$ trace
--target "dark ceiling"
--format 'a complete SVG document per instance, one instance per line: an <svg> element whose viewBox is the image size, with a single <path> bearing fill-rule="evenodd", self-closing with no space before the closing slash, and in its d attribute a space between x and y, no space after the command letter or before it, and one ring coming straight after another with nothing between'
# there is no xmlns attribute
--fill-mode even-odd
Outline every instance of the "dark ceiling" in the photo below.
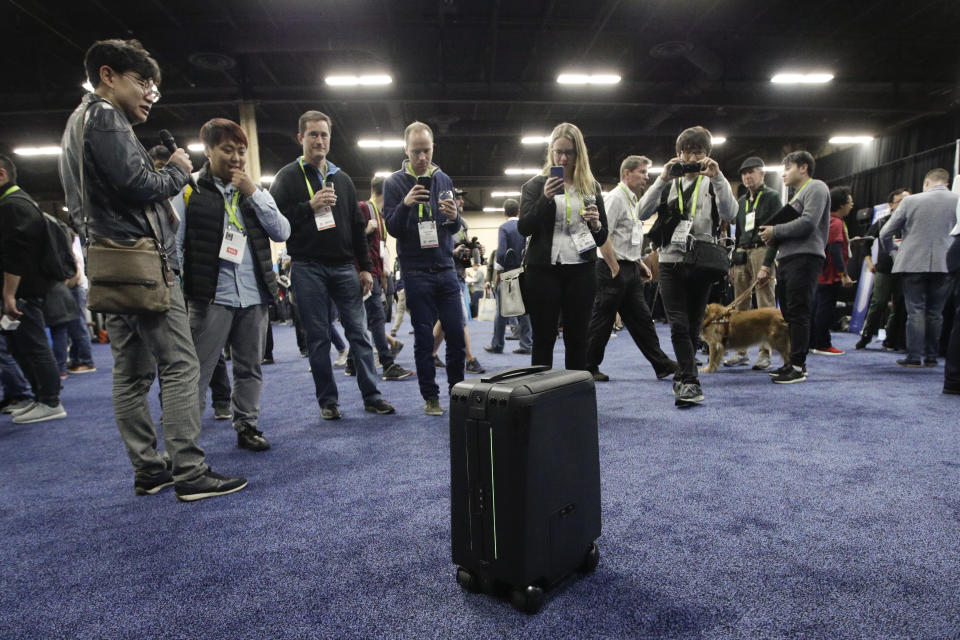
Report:
<svg viewBox="0 0 960 640"><path fill-rule="evenodd" d="M416 118L430 123L437 134L436 161L464 187L518 187L524 178L503 176L506 166L539 166L546 146L521 146L521 134L546 134L560 121L576 122L586 134L593 171L602 182L615 182L620 161L628 153L643 153L659 164L670 157L675 137L684 127L701 124L729 140L713 153L729 176L749 154L777 162L787 150L803 146L820 156L834 149L826 140L834 132L888 134L958 110L960 79L957 1L871 2L748 2L736 0L554 0L469 2L465 0L247 0L141 0L137 2L0 0L0 32L5 70L0 118L0 152L26 145L57 144L68 115L81 97L82 55L93 40L109 37L136 37L155 55L163 70L162 99L137 133L148 147L158 142L157 131L166 127L182 142L196 140L200 124L215 115L239 119L239 101L255 103L263 174L271 174L299 154L295 136L298 115L308 109L321 109L335 120L332 159L354 177L362 190L373 171L399 167L402 149L367 151L356 146L359 136L400 137L405 125ZM23 184L40 199L57 199L56 162L50 158L18 158ZM328 72L385 69L395 80L388 88L329 88L322 81ZM571 69L614 71L624 78L617 86L585 88L557 85L557 73ZM786 87L769 83L774 72L793 69L832 71L836 80L819 87Z"/></svg>

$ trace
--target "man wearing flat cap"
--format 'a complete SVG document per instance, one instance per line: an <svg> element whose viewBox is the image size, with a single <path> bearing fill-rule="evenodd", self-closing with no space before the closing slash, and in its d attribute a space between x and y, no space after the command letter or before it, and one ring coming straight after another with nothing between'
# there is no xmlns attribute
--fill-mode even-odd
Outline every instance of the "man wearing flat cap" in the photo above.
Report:
<svg viewBox="0 0 960 640"><path fill-rule="evenodd" d="M767 246L759 236L758 229L780 210L782 205L779 193L764 184L764 162L756 156L745 159L740 168L741 181L748 191L737 201L739 205L736 222L736 247L732 261L731 278L737 298L753 285L762 271L767 276L764 283L755 289L758 308L775 307L775 270L774 260L777 251L776 246ZM752 369L759 370L769 369L771 365L769 344L761 343L759 356ZM724 362L724 366L737 366L749 364L747 350L741 350ZM748 296L737 307L738 311L752 309L752 296Z"/></svg>

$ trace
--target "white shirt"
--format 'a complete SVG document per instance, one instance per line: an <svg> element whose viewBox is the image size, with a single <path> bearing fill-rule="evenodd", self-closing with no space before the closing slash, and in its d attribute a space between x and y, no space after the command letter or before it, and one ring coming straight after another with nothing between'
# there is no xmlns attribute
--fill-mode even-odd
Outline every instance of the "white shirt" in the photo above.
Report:
<svg viewBox="0 0 960 640"><path fill-rule="evenodd" d="M580 213L583 207L582 199L576 190L571 187L567 192L554 196L556 212L551 251L551 264L580 264L588 261L582 258L573 242L573 234L579 231L583 228L589 230ZM570 223L567 222L567 207L569 201Z"/></svg>
<svg viewBox="0 0 960 640"><path fill-rule="evenodd" d="M642 257L642 242L636 245L632 243L634 227L640 225L637 216L637 206L640 198L627 188L621 181L615 188L608 192L604 199L606 213L611 244L618 260L639 261Z"/></svg>

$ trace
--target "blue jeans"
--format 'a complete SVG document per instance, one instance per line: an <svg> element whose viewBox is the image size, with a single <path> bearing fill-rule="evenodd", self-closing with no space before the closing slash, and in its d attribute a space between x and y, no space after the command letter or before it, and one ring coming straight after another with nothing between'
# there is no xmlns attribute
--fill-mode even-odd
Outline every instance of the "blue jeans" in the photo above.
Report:
<svg viewBox="0 0 960 640"><path fill-rule="evenodd" d="M387 370L394 362L384 329L385 319L384 306L382 302L382 287L378 278L374 276L371 294L364 302L364 306L367 318L367 327L370 332L383 371ZM355 367L354 357L351 351L349 359Z"/></svg>
<svg viewBox="0 0 960 640"><path fill-rule="evenodd" d="M52 350L46 334L43 310L43 298L17 299L17 305L22 314L19 328L5 334L9 351L16 361L32 389L38 401L53 407L59 405L60 380Z"/></svg>
<svg viewBox="0 0 960 640"><path fill-rule="evenodd" d="M508 323L509 319L500 314L500 292L498 286L494 291L497 302L497 314L494 320L493 333L491 345L494 349L502 351L505 345L505 330ZM519 332L519 348L529 351L532 347L532 333L529 316L525 314L516 318Z"/></svg>
<svg viewBox="0 0 960 640"><path fill-rule="evenodd" d="M938 355L940 334L942 323L942 311L950 290L951 281L946 273L903 273L901 282L907 311L906 338L907 360L918 361L923 359L936 360Z"/></svg>
<svg viewBox="0 0 960 640"><path fill-rule="evenodd" d="M410 314L415 336L414 353L420 391L423 398L439 397L439 387L435 381L436 371L433 358L433 325L438 316L445 335L446 345L445 353L448 390L463 380L466 354L464 330L463 301L461 289L454 268L434 272L411 270L403 270L406 295L406 304Z"/></svg>
<svg viewBox="0 0 960 640"><path fill-rule="evenodd" d="M370 335L366 327L366 316L363 305L361 284L357 273L352 264L329 266L316 263L297 261L291 271L291 280L307 342L308 355L314 380L317 400L321 407L338 404L338 393L330 357L331 334L330 301L334 302L339 310L341 323L354 358L359 389L365 402L372 402L382 397L376 386L376 376Z"/></svg>
<svg viewBox="0 0 960 640"><path fill-rule="evenodd" d="M94 366L91 348L91 337L87 328L85 311L86 307L87 291L79 286L70 289L78 308L78 316L68 324L67 331L70 342L69 355L69 361L72 366L83 365Z"/></svg>
<svg viewBox="0 0 960 640"><path fill-rule="evenodd" d="M7 340L5 334L0 334L0 384L2 384L4 399L9 400L22 398L31 396L30 389L28 384L16 362L10 354L7 345Z"/></svg>

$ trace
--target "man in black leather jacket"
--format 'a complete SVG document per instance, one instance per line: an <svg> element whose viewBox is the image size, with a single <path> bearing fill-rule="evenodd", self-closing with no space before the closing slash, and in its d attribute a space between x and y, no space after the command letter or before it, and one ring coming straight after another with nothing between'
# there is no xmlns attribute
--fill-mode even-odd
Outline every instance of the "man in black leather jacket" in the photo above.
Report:
<svg viewBox="0 0 960 640"><path fill-rule="evenodd" d="M155 172L152 159L134 135L131 126L146 122L153 104L159 99L160 72L156 62L137 40L108 40L95 42L87 52L84 63L88 79L95 91L86 95L69 120L63 136L60 173L72 219L80 223L89 240L104 238L120 241L155 236L147 216L155 217L162 246L171 246L176 222L168 200L187 184L192 165L183 148L175 150L165 168ZM170 309L164 313L107 316L106 324L114 357L113 392L115 419L135 470L134 489L137 495L153 494L174 483L177 498L187 502L239 491L248 484L245 478L229 478L213 472L205 462L205 455L197 440L201 430L197 391L199 371L179 282L170 286ZM163 434L172 465L157 450L157 433L147 405L147 394L158 369L163 391Z"/></svg>

